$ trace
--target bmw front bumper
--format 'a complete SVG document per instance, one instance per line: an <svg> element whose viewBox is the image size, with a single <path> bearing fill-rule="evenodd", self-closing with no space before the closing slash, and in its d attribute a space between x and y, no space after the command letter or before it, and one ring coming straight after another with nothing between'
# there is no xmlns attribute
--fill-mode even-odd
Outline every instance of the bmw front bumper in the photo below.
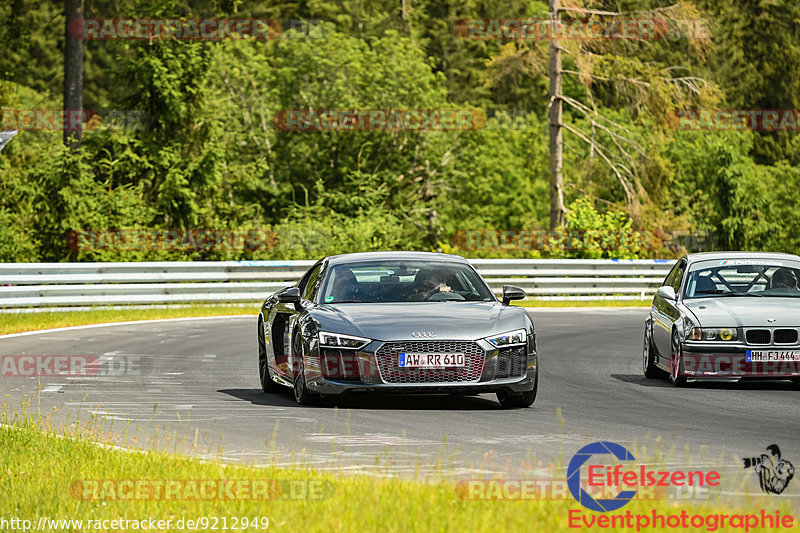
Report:
<svg viewBox="0 0 800 533"><path fill-rule="evenodd" d="M748 361L748 351L775 351L800 350L800 348L789 346L763 346L749 345L739 342L714 343L701 341L685 341L682 345L683 373L679 375L690 380L719 380L734 381L745 378L764 379L784 379L800 378L800 361L776 360L757 362Z"/></svg>

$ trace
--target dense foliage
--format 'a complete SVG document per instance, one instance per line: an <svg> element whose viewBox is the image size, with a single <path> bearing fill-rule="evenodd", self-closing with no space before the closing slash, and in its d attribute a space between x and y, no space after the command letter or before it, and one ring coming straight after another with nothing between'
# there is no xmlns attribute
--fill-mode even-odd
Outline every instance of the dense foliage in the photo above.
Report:
<svg viewBox="0 0 800 533"><path fill-rule="evenodd" d="M621 11L631 19L655 12L706 19L710 33L700 38L565 43L564 68L565 124L586 137L565 132L564 167L568 231L657 235L653 243L619 238L614 250L546 246L470 248L459 236L470 230L545 230L549 221L547 41L467 40L455 30L461 19L547 17L546 0L382 0L206 1L94 0L86 3L86 18L274 18L284 30L273 40L91 40L84 43L84 108L101 110L99 127L85 131L79 153L63 148L61 131L21 131L0 153L0 261L315 258L325 254L376 249L446 250L469 256L565 257L671 257L686 248L800 250L800 131L680 130L669 118L684 109L800 109L800 7L796 2L704 0L681 2L606 0L569 2L569 6ZM63 1L15 0L0 4L0 106L6 110L0 130L15 128L7 110L61 108L64 32ZM287 110L467 110L474 121L469 129L441 131L391 130L293 131L281 127ZM161 229L268 230L278 237L268 246L250 250L157 246L134 248L103 246L90 250L69 246L71 231L108 229ZM705 235L704 239L679 239L688 235Z"/></svg>

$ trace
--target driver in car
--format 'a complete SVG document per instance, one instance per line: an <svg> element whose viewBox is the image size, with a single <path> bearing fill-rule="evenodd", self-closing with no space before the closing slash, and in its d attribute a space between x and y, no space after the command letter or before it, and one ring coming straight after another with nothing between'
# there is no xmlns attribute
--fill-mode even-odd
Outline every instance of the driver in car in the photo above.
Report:
<svg viewBox="0 0 800 533"><path fill-rule="evenodd" d="M445 274L435 270L429 269L423 269L418 272L415 278L410 300L417 301L425 301L437 292L451 292L451 287L446 284Z"/></svg>
<svg viewBox="0 0 800 533"><path fill-rule="evenodd" d="M787 268L778 268L773 274L771 280L771 288L786 288L798 290L798 283L793 271Z"/></svg>

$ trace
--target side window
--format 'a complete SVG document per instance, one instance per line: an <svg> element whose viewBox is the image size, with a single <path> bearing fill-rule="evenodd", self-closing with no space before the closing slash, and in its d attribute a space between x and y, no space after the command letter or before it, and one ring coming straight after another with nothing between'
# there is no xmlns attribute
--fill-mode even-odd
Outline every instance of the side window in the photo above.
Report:
<svg viewBox="0 0 800 533"><path fill-rule="evenodd" d="M671 286L675 291L677 293L679 289L683 276L686 265L686 261L682 261L673 268L673 269L668 275L663 284L663 286Z"/></svg>
<svg viewBox="0 0 800 533"><path fill-rule="evenodd" d="M319 263L314 265L305 273L297 284L298 289L299 288L301 296L304 292L309 279L312 274L320 265Z"/></svg>
<svg viewBox="0 0 800 533"><path fill-rule="evenodd" d="M305 285L299 287L303 298L307 300L312 300L315 293L319 285L321 268L319 264L314 267L304 279Z"/></svg>

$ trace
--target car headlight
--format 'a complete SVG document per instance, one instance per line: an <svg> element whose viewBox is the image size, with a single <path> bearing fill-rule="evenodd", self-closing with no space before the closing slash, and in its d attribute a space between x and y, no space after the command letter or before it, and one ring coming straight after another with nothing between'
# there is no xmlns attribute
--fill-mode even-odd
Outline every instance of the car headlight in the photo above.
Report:
<svg viewBox="0 0 800 533"><path fill-rule="evenodd" d="M702 328L694 327L689 332L688 339L698 341L734 341L738 340L738 330L735 328Z"/></svg>
<svg viewBox="0 0 800 533"><path fill-rule="evenodd" d="M526 343L527 336L525 328L490 337L484 339L497 348L513 345L522 344Z"/></svg>
<svg viewBox="0 0 800 533"><path fill-rule="evenodd" d="M321 331L319 334L319 338L320 346L340 348L341 349L361 349L372 341L370 339Z"/></svg>

